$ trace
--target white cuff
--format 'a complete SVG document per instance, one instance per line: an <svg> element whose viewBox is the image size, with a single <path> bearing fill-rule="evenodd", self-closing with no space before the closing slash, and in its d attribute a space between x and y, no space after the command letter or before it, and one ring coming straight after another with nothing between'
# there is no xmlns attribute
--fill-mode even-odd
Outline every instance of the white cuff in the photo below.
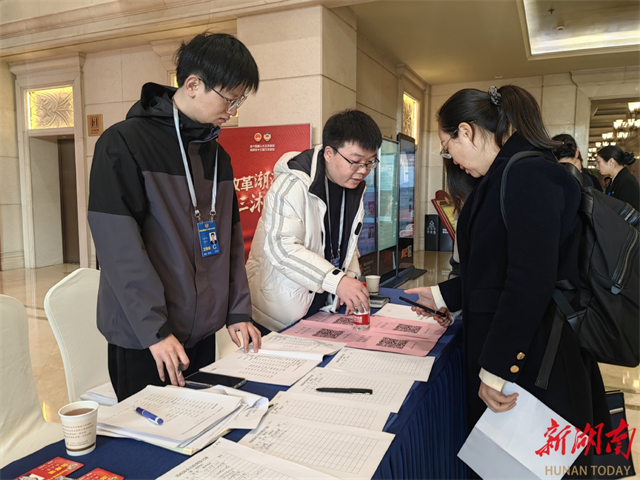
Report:
<svg viewBox="0 0 640 480"><path fill-rule="evenodd" d="M435 285L431 287L431 291L434 301L436 305L436 310L439 310L444 307L448 309L446 303L443 298L438 285Z"/></svg>
<svg viewBox="0 0 640 480"><path fill-rule="evenodd" d="M327 273L323 281L322 285L322 289L332 294L336 294L338 285L341 280L345 275L345 273L341 271L337 269L332 269L329 273ZM334 274L335 270L338 270L338 272Z"/></svg>
<svg viewBox="0 0 640 480"><path fill-rule="evenodd" d="M502 393L502 390L507 381L487 371L482 367L479 374L481 381L490 387Z"/></svg>

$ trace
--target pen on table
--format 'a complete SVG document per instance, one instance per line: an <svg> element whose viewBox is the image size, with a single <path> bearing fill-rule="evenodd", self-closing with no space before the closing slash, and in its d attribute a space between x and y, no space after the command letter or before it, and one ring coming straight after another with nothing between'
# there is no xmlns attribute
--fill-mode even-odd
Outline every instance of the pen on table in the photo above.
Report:
<svg viewBox="0 0 640 480"><path fill-rule="evenodd" d="M146 418L151 422L157 425L161 425L163 424L163 420L159 417L150 412L139 407L136 407L136 412Z"/></svg>
<svg viewBox="0 0 640 480"><path fill-rule="evenodd" d="M359 394L371 394L373 393L372 389L362 388L347 388L325 387L320 387L315 390L319 392L334 393L338 393Z"/></svg>
<svg viewBox="0 0 640 480"><path fill-rule="evenodd" d="M404 297L399 297L399 299L409 304L420 308L433 315L437 315L441 317L446 318L446 313L432 309L421 304L413 301Z"/></svg>

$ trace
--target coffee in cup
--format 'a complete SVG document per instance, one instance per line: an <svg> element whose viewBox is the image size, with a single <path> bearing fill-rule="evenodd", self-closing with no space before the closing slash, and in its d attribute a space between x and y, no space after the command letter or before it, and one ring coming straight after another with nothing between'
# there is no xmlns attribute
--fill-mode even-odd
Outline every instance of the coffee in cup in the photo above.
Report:
<svg viewBox="0 0 640 480"><path fill-rule="evenodd" d="M97 416L99 404L93 401L78 401L63 406L58 412L61 420L65 441L66 451L69 456L78 456L90 453L94 450L96 446Z"/></svg>

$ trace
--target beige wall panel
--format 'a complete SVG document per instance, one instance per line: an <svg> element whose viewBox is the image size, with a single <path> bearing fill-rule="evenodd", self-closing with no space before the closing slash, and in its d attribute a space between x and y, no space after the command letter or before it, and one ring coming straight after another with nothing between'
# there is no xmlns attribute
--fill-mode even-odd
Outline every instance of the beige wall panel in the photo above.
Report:
<svg viewBox="0 0 640 480"><path fill-rule="evenodd" d="M16 128L16 115L15 110L0 108L0 155L7 157L18 157L17 133Z"/></svg>
<svg viewBox="0 0 640 480"><path fill-rule="evenodd" d="M327 9L322 9L322 70L323 75L352 90L356 90L356 66L357 38L357 34L353 27L346 22L333 12Z"/></svg>
<svg viewBox="0 0 640 480"><path fill-rule="evenodd" d="M119 102L123 101L123 91L122 58L120 49L115 51L103 52L95 54L88 54L83 68L84 74L84 92L86 105Z"/></svg>
<svg viewBox="0 0 640 480"><path fill-rule="evenodd" d="M121 50L122 80L122 99L125 101L136 101L140 99L141 90L144 83L151 82L166 85L168 76L167 71L162 64L159 56L149 47L144 47L140 48Z"/></svg>
<svg viewBox="0 0 640 480"><path fill-rule="evenodd" d="M20 190L19 159L12 157L4 157L0 157L0 205L5 205L9 204L16 205L21 205ZM3 223L0 225L5 225L9 228L9 225ZM15 226L11 226L11 228L15 228Z"/></svg>
<svg viewBox="0 0 640 480"><path fill-rule="evenodd" d="M395 139L396 133L396 119L389 117L369 108L367 106L360 103L356 103L356 108L366 113L371 116L379 127L383 136L386 137Z"/></svg>
<svg viewBox="0 0 640 480"><path fill-rule="evenodd" d="M261 81L258 93L248 98L241 108L242 112L239 117L239 127L265 125L273 125L307 123L312 123L314 143L321 137L322 124L322 77L318 76Z"/></svg>
<svg viewBox="0 0 640 480"><path fill-rule="evenodd" d="M566 125L572 128L575 122L576 100L576 93L577 87L574 85L563 85L559 86L544 86L542 94L542 114L545 125L549 128L556 125Z"/></svg>
<svg viewBox="0 0 640 480"><path fill-rule="evenodd" d="M239 18L237 22L237 31L238 37L250 50L258 65L261 81L298 76L315 75L322 73L322 57L323 7L314 7Z"/></svg>
<svg viewBox="0 0 640 480"><path fill-rule="evenodd" d="M356 93L352 90L327 78L322 77L322 124L320 130L328 118L332 115L347 108L352 109L356 107ZM321 130L320 137L316 139L316 135L314 133L314 145L321 143Z"/></svg>
<svg viewBox="0 0 640 480"><path fill-rule="evenodd" d="M0 205L0 218L4 227L5 224L7 226L0 231L0 240L3 254L6 252L23 252L22 219L22 209L21 205L12 205ZM13 267L17 269L22 267Z"/></svg>

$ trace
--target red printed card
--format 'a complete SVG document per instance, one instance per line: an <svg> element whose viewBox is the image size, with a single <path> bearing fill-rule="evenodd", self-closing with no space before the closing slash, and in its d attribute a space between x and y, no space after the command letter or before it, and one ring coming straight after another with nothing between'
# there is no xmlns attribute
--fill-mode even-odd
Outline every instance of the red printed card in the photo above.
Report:
<svg viewBox="0 0 640 480"><path fill-rule="evenodd" d="M20 476L15 480L53 480L61 476L64 476L79 469L85 465L74 460L69 460L59 457L57 457Z"/></svg>
<svg viewBox="0 0 640 480"><path fill-rule="evenodd" d="M118 475L99 468L97 468L92 471L82 476L77 480L122 480L125 478Z"/></svg>

